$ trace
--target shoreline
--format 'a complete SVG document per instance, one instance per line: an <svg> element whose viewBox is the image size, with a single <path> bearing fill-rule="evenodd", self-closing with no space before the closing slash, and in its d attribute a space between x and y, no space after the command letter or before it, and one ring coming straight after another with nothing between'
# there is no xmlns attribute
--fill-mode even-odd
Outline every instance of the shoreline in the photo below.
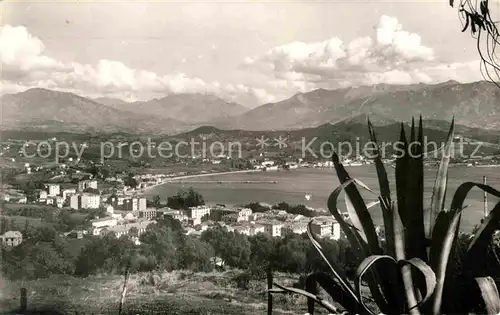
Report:
<svg viewBox="0 0 500 315"><path fill-rule="evenodd" d="M139 194L144 194L150 190L169 183L180 180L194 178L212 176L228 175L242 173L247 173L264 172L260 169L249 169L247 170L243 170L229 171L208 173L204 173L188 175L179 176L167 178L160 183L149 186L145 188L128 193L132 195ZM464 163L458 163L454 164L450 164L450 167L455 166L461 166L469 168L491 168L500 167L500 165L490 165L468 166ZM352 166L346 165L348 167L355 167L370 166L370 164L365 165L359 165ZM321 167L324 168L334 168L332 167ZM426 165L429 166L436 166L434 165Z"/></svg>
<svg viewBox="0 0 500 315"><path fill-rule="evenodd" d="M134 192L136 193L140 193L142 194L152 189L169 183L178 180L201 177L212 176L227 175L241 173L245 173L262 172L262 170L258 169L250 169L252 170L247 170L229 171L223 172L203 173L190 175L186 175L174 177L169 178L164 181L160 183L149 186L143 189L141 189L137 191Z"/></svg>

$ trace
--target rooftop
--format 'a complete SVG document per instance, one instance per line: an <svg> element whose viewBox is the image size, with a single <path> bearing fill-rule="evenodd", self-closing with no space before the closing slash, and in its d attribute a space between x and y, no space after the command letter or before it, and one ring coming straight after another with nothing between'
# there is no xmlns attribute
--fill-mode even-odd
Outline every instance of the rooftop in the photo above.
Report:
<svg viewBox="0 0 500 315"><path fill-rule="evenodd" d="M9 238L13 238L22 237L22 233L19 231L8 231L3 234L3 237Z"/></svg>
<svg viewBox="0 0 500 315"><path fill-rule="evenodd" d="M91 219L91 223L99 222L103 222L111 220L116 220L115 218L109 217L103 217L105 218L100 218L92 220Z"/></svg>

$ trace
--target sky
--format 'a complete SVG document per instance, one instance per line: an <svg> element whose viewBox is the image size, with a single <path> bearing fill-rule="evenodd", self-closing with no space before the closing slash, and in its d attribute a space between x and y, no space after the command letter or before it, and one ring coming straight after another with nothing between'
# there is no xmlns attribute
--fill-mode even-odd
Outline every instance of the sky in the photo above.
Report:
<svg viewBox="0 0 500 315"><path fill-rule="evenodd" d="M0 2L0 60L2 64L0 94L15 93L35 87L71 92L88 97L108 97L131 101L159 98L172 93L208 93L250 107L283 100L299 92L305 92L320 88L332 89L344 87L385 83L390 84L437 83L449 80L468 82L482 80L474 41L468 33L461 33L461 25L456 8L451 8L447 0L421 1L333 1L107 1L7 1ZM491 5L494 13L500 12L500 0Z"/></svg>

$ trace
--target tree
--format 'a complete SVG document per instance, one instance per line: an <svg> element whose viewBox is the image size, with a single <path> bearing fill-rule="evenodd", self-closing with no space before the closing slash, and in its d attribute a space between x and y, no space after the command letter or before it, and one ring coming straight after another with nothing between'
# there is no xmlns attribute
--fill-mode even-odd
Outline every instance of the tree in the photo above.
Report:
<svg viewBox="0 0 500 315"><path fill-rule="evenodd" d="M137 228L136 227L132 227L128 232L129 236L132 237L137 237L139 234L139 232Z"/></svg>
<svg viewBox="0 0 500 315"><path fill-rule="evenodd" d="M208 272L213 270L213 265L211 259L214 255L214 250L211 245L203 241L197 239L191 238L187 238L183 245L180 248L180 267L196 271Z"/></svg>
<svg viewBox="0 0 500 315"><path fill-rule="evenodd" d="M134 177L132 173L128 173L124 180L124 185L127 186L134 188L136 188L138 185L137 181Z"/></svg>
<svg viewBox="0 0 500 315"><path fill-rule="evenodd" d="M496 47L500 42L500 33L497 24L498 16L492 16L489 4L493 1L483 0L474 2L469 0L459 0L458 6L460 17L463 27L462 32L469 31L476 42L476 46L481 60L481 73L485 79L494 83L500 88L500 61ZM453 8L455 0L450 0L450 4Z"/></svg>
<svg viewBox="0 0 500 315"><path fill-rule="evenodd" d="M194 207L198 206L206 204L205 203L203 196L192 188L185 190L181 190L174 196L167 198L167 206L174 209L187 209L191 207Z"/></svg>
<svg viewBox="0 0 500 315"><path fill-rule="evenodd" d="M225 228L220 227L208 230L202 233L200 239L210 244L214 251L215 256L218 256L229 266L246 269L249 265L251 253L251 247L247 237L241 234L227 231Z"/></svg>
<svg viewBox="0 0 500 315"><path fill-rule="evenodd" d="M250 258L251 262L251 266L255 269L265 269L269 266L276 270L278 264L276 262L279 260L275 256L276 243L274 238L266 234L260 233L256 235L249 238L250 246L251 257Z"/></svg>
<svg viewBox="0 0 500 315"><path fill-rule="evenodd" d="M154 207L157 209L161 207L161 200L159 195L155 195L152 202Z"/></svg>

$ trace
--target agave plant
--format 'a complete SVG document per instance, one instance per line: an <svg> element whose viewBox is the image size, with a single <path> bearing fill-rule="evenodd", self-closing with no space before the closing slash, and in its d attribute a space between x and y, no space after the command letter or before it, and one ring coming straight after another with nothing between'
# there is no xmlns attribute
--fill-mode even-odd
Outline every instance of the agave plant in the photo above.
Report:
<svg viewBox="0 0 500 315"><path fill-rule="evenodd" d="M366 204L359 190L373 191L359 180L351 178L335 153L332 158L340 184L331 194L328 200L328 209L336 220L357 255L359 265L353 284L346 276L342 269L325 256L317 237L311 230L311 221L308 227L308 236L319 253L329 266L332 274L316 273L308 276L305 290L274 285L280 289L273 289L269 292L296 293L308 297L308 312L313 315L315 304L319 304L331 313L373 314L380 312L387 314L412 314L479 313L498 314L500 310L500 298L495 282L485 274L484 259L493 234L498 228L500 221L500 201L490 212L489 216L481 223L461 261L460 272L457 266L455 256L462 212L465 208L464 203L470 190L476 187L500 198L500 192L491 187L480 183L466 182L460 185L454 194L449 207L445 207L448 171L453 145L454 119L442 150L443 154L439 166L429 206L424 203L424 156L422 118L417 129L412 118L410 140L406 138L404 125L401 124L400 140L397 144L399 154L395 162L395 198L391 192L388 177L373 127L368 119L368 129L374 148L374 164L376 168L380 193L376 193L382 213L385 238L383 242L379 239L369 208L372 204ZM344 219L338 208L339 197L343 192L350 223ZM318 287L322 287L335 303L330 303L318 295ZM366 303L369 297L361 295L363 284L367 286L373 303Z"/></svg>

